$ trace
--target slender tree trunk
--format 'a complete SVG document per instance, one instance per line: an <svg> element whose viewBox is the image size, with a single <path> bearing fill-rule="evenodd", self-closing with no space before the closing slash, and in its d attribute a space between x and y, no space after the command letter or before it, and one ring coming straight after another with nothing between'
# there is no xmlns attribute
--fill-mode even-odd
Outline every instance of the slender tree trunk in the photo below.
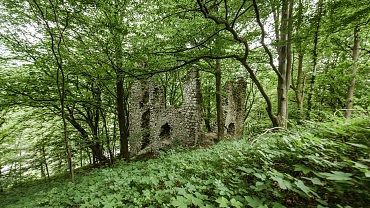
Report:
<svg viewBox="0 0 370 208"><path fill-rule="evenodd" d="M43 158L46 171L47 177L49 179L50 179L49 168L48 169L48 164L46 156L45 146L43 144L42 149L42 154Z"/></svg>
<svg viewBox="0 0 370 208"><path fill-rule="evenodd" d="M219 141L223 138L224 134L224 128L223 109L222 104L221 79L222 78L221 65L220 60L216 60L215 76L216 80L216 100L217 118L217 141Z"/></svg>
<svg viewBox="0 0 370 208"><path fill-rule="evenodd" d="M101 143L96 141L97 138L94 138L94 140L90 140L87 132L76 120L73 115L73 111L71 110L69 110L69 117L67 117L68 120L71 125L76 129L77 129L83 139L84 142L86 142L87 146L91 149L93 157L94 163L97 162L102 162L107 161L107 160L102 151ZM91 121L87 121L87 122L91 125ZM94 137L96 137L95 134Z"/></svg>
<svg viewBox="0 0 370 208"><path fill-rule="evenodd" d="M212 132L211 121L211 88L212 87L208 86L206 88L207 92L206 93L207 96L203 103L205 104L204 108L203 108L205 112L204 113L204 120L205 126L207 130L207 132Z"/></svg>
<svg viewBox="0 0 370 208"><path fill-rule="evenodd" d="M97 102L96 106L94 106L94 114L93 119L91 123L93 125L91 125L93 132L93 141L94 149L96 150L97 158L99 162L107 162L106 158L104 155L103 143L100 141L99 136L99 123L100 119L101 99L101 91L99 86L95 87L97 88L92 87L93 92L95 101Z"/></svg>
<svg viewBox="0 0 370 208"><path fill-rule="evenodd" d="M303 68L304 53L301 40L299 41L297 45L298 51L298 60L297 75L297 79L296 84L292 84L294 90L298 108L300 120L304 120L304 91L305 77L304 73ZM300 29L299 28L302 23L303 19L303 5L302 0L299 0L298 14L298 20L296 28L296 32L299 36L300 33Z"/></svg>
<svg viewBox="0 0 370 208"><path fill-rule="evenodd" d="M18 180L19 178L19 182L22 178L22 165L21 160L22 156L22 152L20 149L19 154L19 158L20 158L18 162L19 170L19 172L18 177L19 177Z"/></svg>
<svg viewBox="0 0 370 208"><path fill-rule="evenodd" d="M4 180L0 180L0 193L3 193L4 192L4 188L2 183L4 183L2 181ZM2 175L1 169L2 171L2 167L0 164L0 178L4 177Z"/></svg>
<svg viewBox="0 0 370 208"><path fill-rule="evenodd" d="M111 143L109 134L107 124L106 117L102 110L101 111L103 121L103 125L105 132L106 139L107 145L109 156L110 165L111 163L112 165L114 161L114 157L113 152L111 148Z"/></svg>
<svg viewBox="0 0 370 208"><path fill-rule="evenodd" d="M348 88L346 99L346 105L345 118L350 118L352 113L353 105L353 101L355 90L356 79L356 75L358 70L358 61L360 50L360 38L359 34L360 32L360 28L361 27L357 26L354 29L354 43L353 47L352 54L353 65L352 65L350 74L351 78Z"/></svg>
<svg viewBox="0 0 370 208"><path fill-rule="evenodd" d="M289 0L288 3L289 3L288 20L288 25L287 30L288 28L287 41L287 55L286 78L286 92L287 96L286 107L286 121L288 121L289 117L288 95L291 83L291 75L293 64L292 45L292 39L293 33L292 35L293 27L293 4L294 6L293 0Z"/></svg>
<svg viewBox="0 0 370 208"><path fill-rule="evenodd" d="M80 167L84 166L83 165L83 150L82 143L80 143L79 147L80 145Z"/></svg>
<svg viewBox="0 0 370 208"><path fill-rule="evenodd" d="M281 13L280 30L280 36L278 49L279 59L279 66L278 68L281 75L278 79L277 96L278 94L278 107L277 114L278 126L285 128L287 127L287 114L288 116L287 105L288 100L287 97L287 89L288 91L287 82L288 84L287 75L287 55L288 51L287 42L287 35L289 11L289 4L288 0L283 0Z"/></svg>
<svg viewBox="0 0 370 208"><path fill-rule="evenodd" d="M41 178L44 179L46 178L46 176L44 168L44 164L42 162L40 165Z"/></svg>
<svg viewBox="0 0 370 208"><path fill-rule="evenodd" d="M113 125L113 132L112 141L113 139L112 144L113 144L112 149L113 155L115 155L116 150L117 134L117 121L116 123L117 118L118 117L114 116Z"/></svg>
<svg viewBox="0 0 370 208"><path fill-rule="evenodd" d="M297 86L295 92L297 103L298 108L300 116L300 119L304 119L304 82L305 78L303 70L303 65L304 55L301 51L298 55L298 60L297 79Z"/></svg>
<svg viewBox="0 0 370 208"><path fill-rule="evenodd" d="M65 18L65 23L64 28L60 28L59 24L60 20L57 14L56 8L59 8L53 6L53 19L56 23L58 30L56 35L54 31L55 30L50 27L48 19L44 11L36 1L34 1L36 7L40 14L47 32L50 38L51 44L51 51L57 66L56 77L56 83L59 97L60 101L60 111L63 123L64 143L66 150L68 167L70 174L71 181L74 182L74 171L72 157L70 142L68 136L67 125L65 111L66 88L65 79L65 74L63 62L63 57L61 51L64 33L69 25L70 16L67 14Z"/></svg>
<svg viewBox="0 0 370 208"><path fill-rule="evenodd" d="M319 33L321 21L321 17L323 5L323 0L319 0L318 4L316 20L316 28L314 36L314 40L313 57L313 68L310 83L310 89L308 94L307 109L307 117L309 120L312 108L312 100L314 92L314 87L316 78L317 68L317 60L318 56L317 49L318 45Z"/></svg>
<svg viewBox="0 0 370 208"><path fill-rule="evenodd" d="M115 27L110 28L113 37L113 41L115 48L115 63L113 67L115 71L116 75L116 106L117 112L118 126L120 138L119 137L120 143L120 158L124 159L125 161L129 161L130 158L129 153L129 144L128 139L129 135L128 126L128 115L126 103L125 92L124 88L125 78L122 61L123 57L123 50L122 46L123 34L123 30L119 27L123 27L122 22L122 17L120 12L121 8L118 2L114 2L115 9L113 22L115 25Z"/></svg>
<svg viewBox="0 0 370 208"><path fill-rule="evenodd" d="M118 69L117 68L116 85L116 92L117 100L116 98L117 106L118 123L120 135L120 155L124 160L129 161L129 157L128 138L128 130L126 121L127 121L125 117L127 116L125 110L124 80L124 76L122 70Z"/></svg>
<svg viewBox="0 0 370 208"><path fill-rule="evenodd" d="M89 148L87 148L87 151L86 151L88 155L89 163L91 166L93 164L92 161L93 163L91 155Z"/></svg>

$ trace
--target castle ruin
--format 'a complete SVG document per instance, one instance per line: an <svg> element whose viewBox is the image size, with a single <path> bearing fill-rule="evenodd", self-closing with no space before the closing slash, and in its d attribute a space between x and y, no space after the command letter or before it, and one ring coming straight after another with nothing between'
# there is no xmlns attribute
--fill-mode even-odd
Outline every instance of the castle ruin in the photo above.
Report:
<svg viewBox="0 0 370 208"><path fill-rule="evenodd" d="M165 96L163 87L157 84L151 79L144 81L137 81L131 86L129 100L130 124L129 128L130 134L130 151L135 155L144 154L148 152L156 152L160 149L175 143L183 144L189 146L194 146L199 144L204 137L201 101L201 88L199 74L198 70L192 70L187 73L187 78L183 86L183 104L179 108L165 105ZM243 132L245 96L245 80L238 79L236 82L227 82L226 86L227 98L224 106L225 114L225 130L229 135L236 136L241 136Z"/></svg>

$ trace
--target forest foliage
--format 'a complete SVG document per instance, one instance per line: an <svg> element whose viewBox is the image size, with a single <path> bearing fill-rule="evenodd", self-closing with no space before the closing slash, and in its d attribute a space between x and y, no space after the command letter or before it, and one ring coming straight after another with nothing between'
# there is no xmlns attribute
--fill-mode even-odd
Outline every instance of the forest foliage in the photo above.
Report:
<svg viewBox="0 0 370 208"><path fill-rule="evenodd" d="M278 207L362 207L369 203L370 168L369 163L370 144L368 139L370 135L369 118L361 118L348 121L340 120L322 124L308 123L298 129L283 132L264 134L240 140L224 141L211 148L190 151L186 150L168 152L157 159L130 164L122 163L110 168L88 172L84 171L77 176L76 183L64 183L62 178L57 178L50 182L37 181L38 185L23 185L7 196L1 198L3 202L2 206L19 207L202 207Z"/></svg>
<svg viewBox="0 0 370 208"><path fill-rule="evenodd" d="M5 205L13 203L36 206L122 206L159 206L163 204L182 207L189 206L283 206L360 206L368 202L369 133L370 83L370 5L358 0L156 0L0 0L0 193ZM160 154L160 158L144 162L129 162L136 157L130 148L130 101L133 83L151 79L164 90L165 107L178 109L184 102L183 88L189 71L199 72L202 130L206 135L215 135L209 143L217 145L207 150L176 152L190 147L184 144L176 144ZM227 97L225 85L241 78L245 80L244 131L240 141L227 142L222 141L232 137L225 127L224 105ZM19 191L26 186L29 199L12 197L10 193ZM85 170L93 167L108 167L94 172L85 177ZM32 185L41 190L38 196L32 194ZM61 185L63 180L73 182ZM47 192L52 185L57 188ZM63 178L68 171L68 178Z"/></svg>

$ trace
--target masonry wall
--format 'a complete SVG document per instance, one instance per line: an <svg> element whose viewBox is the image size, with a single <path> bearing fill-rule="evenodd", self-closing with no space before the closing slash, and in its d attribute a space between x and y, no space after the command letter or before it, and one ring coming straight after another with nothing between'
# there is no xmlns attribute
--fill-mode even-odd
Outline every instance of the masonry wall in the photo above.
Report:
<svg viewBox="0 0 370 208"><path fill-rule="evenodd" d="M226 98L224 102L225 120L226 133L232 136L239 137L243 135L244 127L245 112L246 92L246 81L242 78L240 78L235 81L230 81L226 83L225 88L226 94Z"/></svg>
<svg viewBox="0 0 370 208"><path fill-rule="evenodd" d="M192 70L187 73L187 78L183 86L183 103L181 107L177 108L170 106L166 108L163 88L151 79L144 81L136 81L131 88L129 101L130 123L130 139L129 137L130 150L133 155L142 154L150 151L154 152L175 142L190 146L197 145L204 137L204 133L202 129L201 88L200 84L199 71ZM229 135L239 137L243 135L245 112L245 105L246 83L244 79L237 79L239 80L227 82L225 86L226 97L224 101L225 121L225 125L226 131Z"/></svg>
<svg viewBox="0 0 370 208"><path fill-rule="evenodd" d="M187 80L184 84L183 95L184 100L183 104L179 109L172 106L165 107L164 91L162 87L155 84L153 80L135 82L131 88L129 101L130 123L130 136L129 141L131 154L142 154L143 152L156 151L162 147L170 145L174 142L179 142L186 145L196 145L203 134L201 127L201 99L199 73L193 69L187 76Z"/></svg>

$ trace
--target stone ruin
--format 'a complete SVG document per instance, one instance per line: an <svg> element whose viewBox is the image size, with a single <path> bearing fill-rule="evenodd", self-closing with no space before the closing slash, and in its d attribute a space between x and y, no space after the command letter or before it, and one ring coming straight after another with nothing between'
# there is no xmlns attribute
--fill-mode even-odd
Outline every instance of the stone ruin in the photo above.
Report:
<svg viewBox="0 0 370 208"><path fill-rule="evenodd" d="M175 143L182 144L189 146L195 146L202 142L205 136L202 123L201 90L199 72L195 70L190 70L187 75L187 79L183 86L183 103L181 107L177 108L173 106L165 106L165 97L163 87L155 83L153 79L137 81L131 86L129 101L130 123L129 127L130 135L130 151L135 155L141 155L152 152L157 152L161 149ZM235 82L227 82L226 87L227 97L224 104L225 115L225 129L228 134L234 136L241 136L243 132L245 97L245 87L246 85L244 80L239 79Z"/></svg>
<svg viewBox="0 0 370 208"><path fill-rule="evenodd" d="M188 73L187 78L183 88L183 103L181 107L177 108L173 106L165 106L165 100L164 89L159 85L155 84L151 79L147 81L138 81L134 83L131 89L131 95L129 99L130 125L129 129L130 133L130 150L135 156L149 152L156 152L161 148L177 142L186 145L196 145L201 138L203 133L201 127L202 117L200 85L199 72L193 70Z"/></svg>
<svg viewBox="0 0 370 208"><path fill-rule="evenodd" d="M244 78L239 78L235 81L228 81L225 85L226 97L224 100L224 107L223 105L224 112L226 133L231 136L238 137L242 137L244 130L245 113L246 97L246 88L247 84Z"/></svg>

